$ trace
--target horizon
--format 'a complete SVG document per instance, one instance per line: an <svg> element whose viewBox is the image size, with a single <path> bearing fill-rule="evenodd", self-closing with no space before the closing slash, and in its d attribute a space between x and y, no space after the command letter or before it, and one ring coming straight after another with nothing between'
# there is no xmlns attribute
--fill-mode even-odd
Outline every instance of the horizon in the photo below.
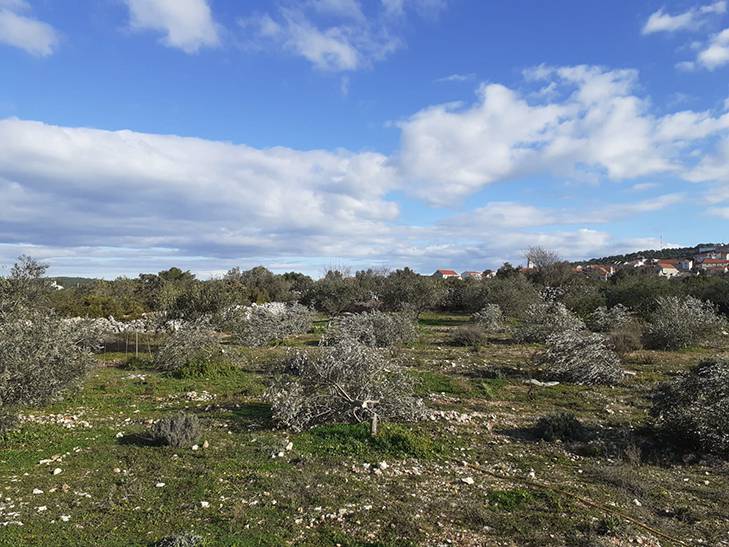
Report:
<svg viewBox="0 0 729 547"><path fill-rule="evenodd" d="M518 265L526 248L543 245L571 262L650 249L685 247L722 237L729 219L729 10L725 0L605 4L596 0L549 5L531 0L487 3L451 0L319 0L239 3L231 0L82 0L70 6L36 0L0 0L0 62L8 76L0 92L0 265L5 271L18 255L28 254L50 265L48 276L113 278L180 267L204 278L261 264L276 273L299 271L313 277L327 269L410 268L422 273L455 266L456 272L494 270L506 261Z"/></svg>

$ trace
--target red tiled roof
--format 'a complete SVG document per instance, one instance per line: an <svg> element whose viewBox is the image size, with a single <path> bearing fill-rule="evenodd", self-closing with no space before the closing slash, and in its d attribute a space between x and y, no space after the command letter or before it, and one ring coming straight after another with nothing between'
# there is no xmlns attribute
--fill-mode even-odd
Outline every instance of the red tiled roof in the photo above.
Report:
<svg viewBox="0 0 729 547"><path fill-rule="evenodd" d="M725 265L729 265L729 260L721 259L719 259L705 258L702 263L705 264Z"/></svg>
<svg viewBox="0 0 729 547"><path fill-rule="evenodd" d="M662 268L676 268L676 263L675 263L668 261L658 261L658 266Z"/></svg>
<svg viewBox="0 0 729 547"><path fill-rule="evenodd" d="M457 275L459 274L455 271L450 269L439 269L438 268L437 273L440 273L444 275Z"/></svg>

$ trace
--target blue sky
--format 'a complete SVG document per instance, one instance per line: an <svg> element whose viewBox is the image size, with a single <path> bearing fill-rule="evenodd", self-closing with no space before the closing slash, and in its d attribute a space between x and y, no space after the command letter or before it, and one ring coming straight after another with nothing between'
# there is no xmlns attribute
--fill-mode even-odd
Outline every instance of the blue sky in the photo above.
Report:
<svg viewBox="0 0 729 547"><path fill-rule="evenodd" d="M276 271L298 270L317 275L330 265L411 267L426 273L438 267L478 270L520 260L525 248L539 243L573 259L646 248L726 239L729 210L729 7L725 1L691 2L572 1L362 0L237 1L229 0L0 0L0 264L8 264L25 252L49 262L53 275L133 275L177 265L208 276L232 267L264 264Z"/></svg>

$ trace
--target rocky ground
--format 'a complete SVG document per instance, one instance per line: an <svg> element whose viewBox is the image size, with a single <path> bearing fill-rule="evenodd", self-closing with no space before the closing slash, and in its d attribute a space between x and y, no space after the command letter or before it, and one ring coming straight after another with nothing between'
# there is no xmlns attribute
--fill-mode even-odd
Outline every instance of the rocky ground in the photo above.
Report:
<svg viewBox="0 0 729 547"><path fill-rule="evenodd" d="M267 363L282 357L286 347L252 350L231 348L238 356L239 370L218 378L179 379L154 372L140 360L137 370L124 365L124 354L99 356L102 363L79 391L50 406L25 411L19 429L0 442L0 545L150 545L174 534L193 534L214 545L729 545L729 464L724 461L659 446L647 425L648 394L656 383L723 349L707 348L671 353L640 351L626 357L625 366L631 373L618 387L548 386L528 383L539 375L530 358L538 347L513 344L506 336L494 339L479 351L447 345L449 331L465 321L466 317L430 315L422 319L420 340L397 356L419 376L421 393L431 411L427 420L414 424L385 424L377 440L370 439L365 426L331 425L294 435L274 428L262 396L267 380ZM182 409L198 415L206 428L200 444L182 449L151 445L146 434L153 421ZM582 442L547 442L536 439L531 428L540 416L560 411L572 411L592 429L591 440ZM305 336L288 343L301 349L310 347L316 337Z"/></svg>

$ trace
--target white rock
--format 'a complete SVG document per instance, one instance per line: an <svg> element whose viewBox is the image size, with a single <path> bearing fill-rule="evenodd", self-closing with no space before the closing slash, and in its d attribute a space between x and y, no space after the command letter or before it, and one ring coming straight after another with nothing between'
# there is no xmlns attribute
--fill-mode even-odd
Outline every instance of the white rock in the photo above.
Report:
<svg viewBox="0 0 729 547"><path fill-rule="evenodd" d="M70 515L61 515L60 518L63 522L68 522L70 519L71 518Z"/></svg>
<svg viewBox="0 0 729 547"><path fill-rule="evenodd" d="M461 481L466 484L470 485L474 484L475 480L471 477L464 477L466 478L462 478Z"/></svg>
<svg viewBox="0 0 729 547"><path fill-rule="evenodd" d="M113 472L116 473L121 473L121 469L117 467L113 469Z"/></svg>
<svg viewBox="0 0 729 547"><path fill-rule="evenodd" d="M635 505L639 507L643 505L642 504L638 499L634 499L633 502Z"/></svg>
<svg viewBox="0 0 729 547"><path fill-rule="evenodd" d="M210 504L206 501L201 501L200 504L202 508L208 508Z"/></svg>
<svg viewBox="0 0 729 547"><path fill-rule="evenodd" d="M192 450L195 451L199 450L199 446L196 444L192 446Z"/></svg>
<svg viewBox="0 0 729 547"><path fill-rule="evenodd" d="M389 467L387 463L384 461L383 461L378 464L379 469L384 470L388 468Z"/></svg>
<svg viewBox="0 0 729 547"><path fill-rule="evenodd" d="M293 444L294 443L290 442L286 445L285 449L288 451L291 451L293 448Z"/></svg>
<svg viewBox="0 0 729 547"><path fill-rule="evenodd" d="M53 475L57 475L63 472L61 468L55 468L52 473Z"/></svg>
<svg viewBox="0 0 729 547"><path fill-rule="evenodd" d="M165 485L165 483L163 482L159 482L155 484L155 487L159 488L163 488Z"/></svg>
<svg viewBox="0 0 729 547"><path fill-rule="evenodd" d="M34 490L33 488L32 494L37 495L43 494L44 492L43 490L36 488Z"/></svg>
<svg viewBox="0 0 729 547"><path fill-rule="evenodd" d="M116 438L122 438L124 436L122 432L118 432L116 435Z"/></svg>
<svg viewBox="0 0 729 547"><path fill-rule="evenodd" d="M209 446L209 442L206 440L205 440L202 446L202 448L207 449Z"/></svg>
<svg viewBox="0 0 729 547"><path fill-rule="evenodd" d="M43 512L47 510L47 506L40 506L36 508L38 512Z"/></svg>

